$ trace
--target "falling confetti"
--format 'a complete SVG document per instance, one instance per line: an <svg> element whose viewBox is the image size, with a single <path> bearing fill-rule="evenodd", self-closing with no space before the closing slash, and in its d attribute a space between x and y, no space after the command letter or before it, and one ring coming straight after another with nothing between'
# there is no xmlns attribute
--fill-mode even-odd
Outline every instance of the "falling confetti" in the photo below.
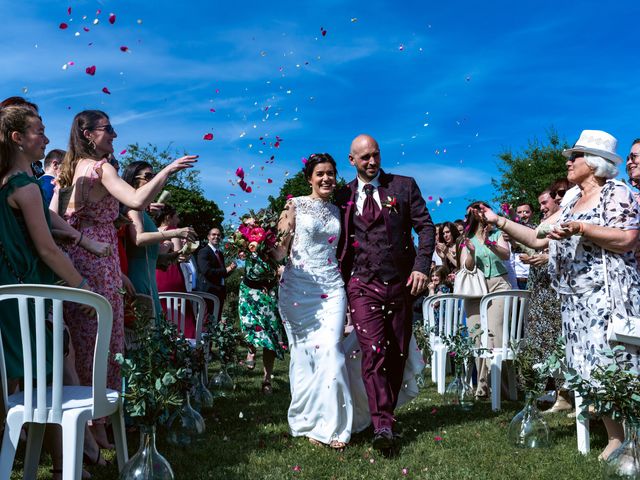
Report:
<svg viewBox="0 0 640 480"><path fill-rule="evenodd" d="M64 30L68 28L68 24L63 22L59 24L59 29Z"/></svg>
<svg viewBox="0 0 640 480"><path fill-rule="evenodd" d="M130 53L130 51L128 47L126 46L121 46L120 49L120 51L127 53Z"/></svg>
<svg viewBox="0 0 640 480"><path fill-rule="evenodd" d="M208 133L203 136L203 140L207 140L208 141L213 140L214 137L212 133Z"/></svg>
<svg viewBox="0 0 640 480"><path fill-rule="evenodd" d="M85 72L89 75L94 76L96 71L96 66L90 66L85 69Z"/></svg>
<svg viewBox="0 0 640 480"><path fill-rule="evenodd" d="M102 92L106 94L111 95L111 93L107 87L103 87L102 90Z"/></svg>
<svg viewBox="0 0 640 480"><path fill-rule="evenodd" d="M120 155L124 155L127 151L128 150L124 149L120 152Z"/></svg>
<svg viewBox="0 0 640 480"><path fill-rule="evenodd" d="M111 13L108 20L110 24L114 24L116 20L116 15L112 13Z"/></svg>
<svg viewBox="0 0 640 480"><path fill-rule="evenodd" d="M321 34L323 37L326 36L327 32L327 30L326 30L322 27L320 28Z"/></svg>

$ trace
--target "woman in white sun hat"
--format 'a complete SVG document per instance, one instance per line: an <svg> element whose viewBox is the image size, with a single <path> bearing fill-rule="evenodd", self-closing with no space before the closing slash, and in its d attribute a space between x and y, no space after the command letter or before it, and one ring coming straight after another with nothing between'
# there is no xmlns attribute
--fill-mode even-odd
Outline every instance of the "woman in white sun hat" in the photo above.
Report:
<svg viewBox="0 0 640 480"><path fill-rule="evenodd" d="M588 379L595 367L610 364L611 360L602 354L603 349L608 348L607 331L612 316L623 318L640 315L640 278L634 253L640 226L640 208L629 188L621 182L613 180L623 159L616 154L617 139L605 132L596 130L585 130L572 148L563 151L568 171L567 179L580 189L565 205L536 231L497 215L486 207L481 207L474 214L497 226L517 240L533 248L549 247L549 271L554 289L558 292L561 302L563 333L566 339L566 358L568 366ZM624 440L623 425L604 416L609 442L600 457L605 460ZM621 354L637 371L640 364L640 348L627 344ZM605 289L605 272L607 277L610 294ZM616 302L609 302L610 295Z"/></svg>

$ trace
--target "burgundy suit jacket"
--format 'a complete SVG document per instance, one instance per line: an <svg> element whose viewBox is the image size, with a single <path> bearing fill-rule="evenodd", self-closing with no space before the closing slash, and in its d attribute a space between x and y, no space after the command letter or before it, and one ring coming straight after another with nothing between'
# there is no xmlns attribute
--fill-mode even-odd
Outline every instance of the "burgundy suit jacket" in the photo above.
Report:
<svg viewBox="0 0 640 480"><path fill-rule="evenodd" d="M392 254L400 278L407 279L412 271L419 271L428 276L435 247L435 228L417 183L410 177L390 174L380 170L378 191L382 205L381 213L383 217ZM356 210L355 199L359 182L355 179L336 193L336 205L340 207L342 218L342 229L340 241L338 245L338 258L343 278L348 281L353 267L354 255L354 228L353 223ZM395 199L396 204L393 209L383 205L388 202L388 198ZM418 239L417 250L413 243L412 229L417 233Z"/></svg>

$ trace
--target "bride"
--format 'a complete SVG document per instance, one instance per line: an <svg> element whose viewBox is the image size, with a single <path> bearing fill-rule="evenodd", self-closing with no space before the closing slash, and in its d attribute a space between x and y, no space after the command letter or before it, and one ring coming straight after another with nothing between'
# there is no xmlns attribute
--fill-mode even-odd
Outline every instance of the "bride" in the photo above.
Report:
<svg viewBox="0 0 640 480"><path fill-rule="evenodd" d="M353 432L364 430L370 423L367 399L361 376L359 347L354 332L344 339L347 299L336 256L337 245L340 234L340 210L329 201L336 184L337 165L330 154L312 154L305 163L304 174L312 189L310 196L295 197L289 200L278 225L281 240L275 254L280 260L288 255L279 290L279 308L288 338L291 358L289 375L292 400L288 412L290 431L293 436L306 436L313 444L324 444L339 450L345 447ZM412 338L411 354L405 371L400 404L418 395L414 376L421 371L424 363Z"/></svg>

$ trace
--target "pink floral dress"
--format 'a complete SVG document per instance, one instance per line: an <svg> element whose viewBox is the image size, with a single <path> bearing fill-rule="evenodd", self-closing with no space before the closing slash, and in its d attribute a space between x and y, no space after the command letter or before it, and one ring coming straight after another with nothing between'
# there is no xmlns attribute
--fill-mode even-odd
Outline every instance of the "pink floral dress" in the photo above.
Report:
<svg viewBox="0 0 640 480"><path fill-rule="evenodd" d="M105 297L113 307L113 323L110 343L107 374L107 387L116 390L121 388L120 368L114 360L115 353L124 353L124 321L123 298L119 292L122 288L122 284L117 241L117 233L113 223L119 215L119 201L109 194L98 201L89 201L89 192L99 180L102 166L106 159L96 163L91 170L77 180L74 195L76 202L75 208L69 207L65 213L65 218L69 224L86 236L95 240L112 244L112 255L107 257L99 257L79 247L70 247L68 253L76 268L88 281L93 291ZM93 360L97 322L94 313L89 316L80 310L77 304L65 302L64 306L65 320L70 330L76 357L76 369L82 385L92 385Z"/></svg>

